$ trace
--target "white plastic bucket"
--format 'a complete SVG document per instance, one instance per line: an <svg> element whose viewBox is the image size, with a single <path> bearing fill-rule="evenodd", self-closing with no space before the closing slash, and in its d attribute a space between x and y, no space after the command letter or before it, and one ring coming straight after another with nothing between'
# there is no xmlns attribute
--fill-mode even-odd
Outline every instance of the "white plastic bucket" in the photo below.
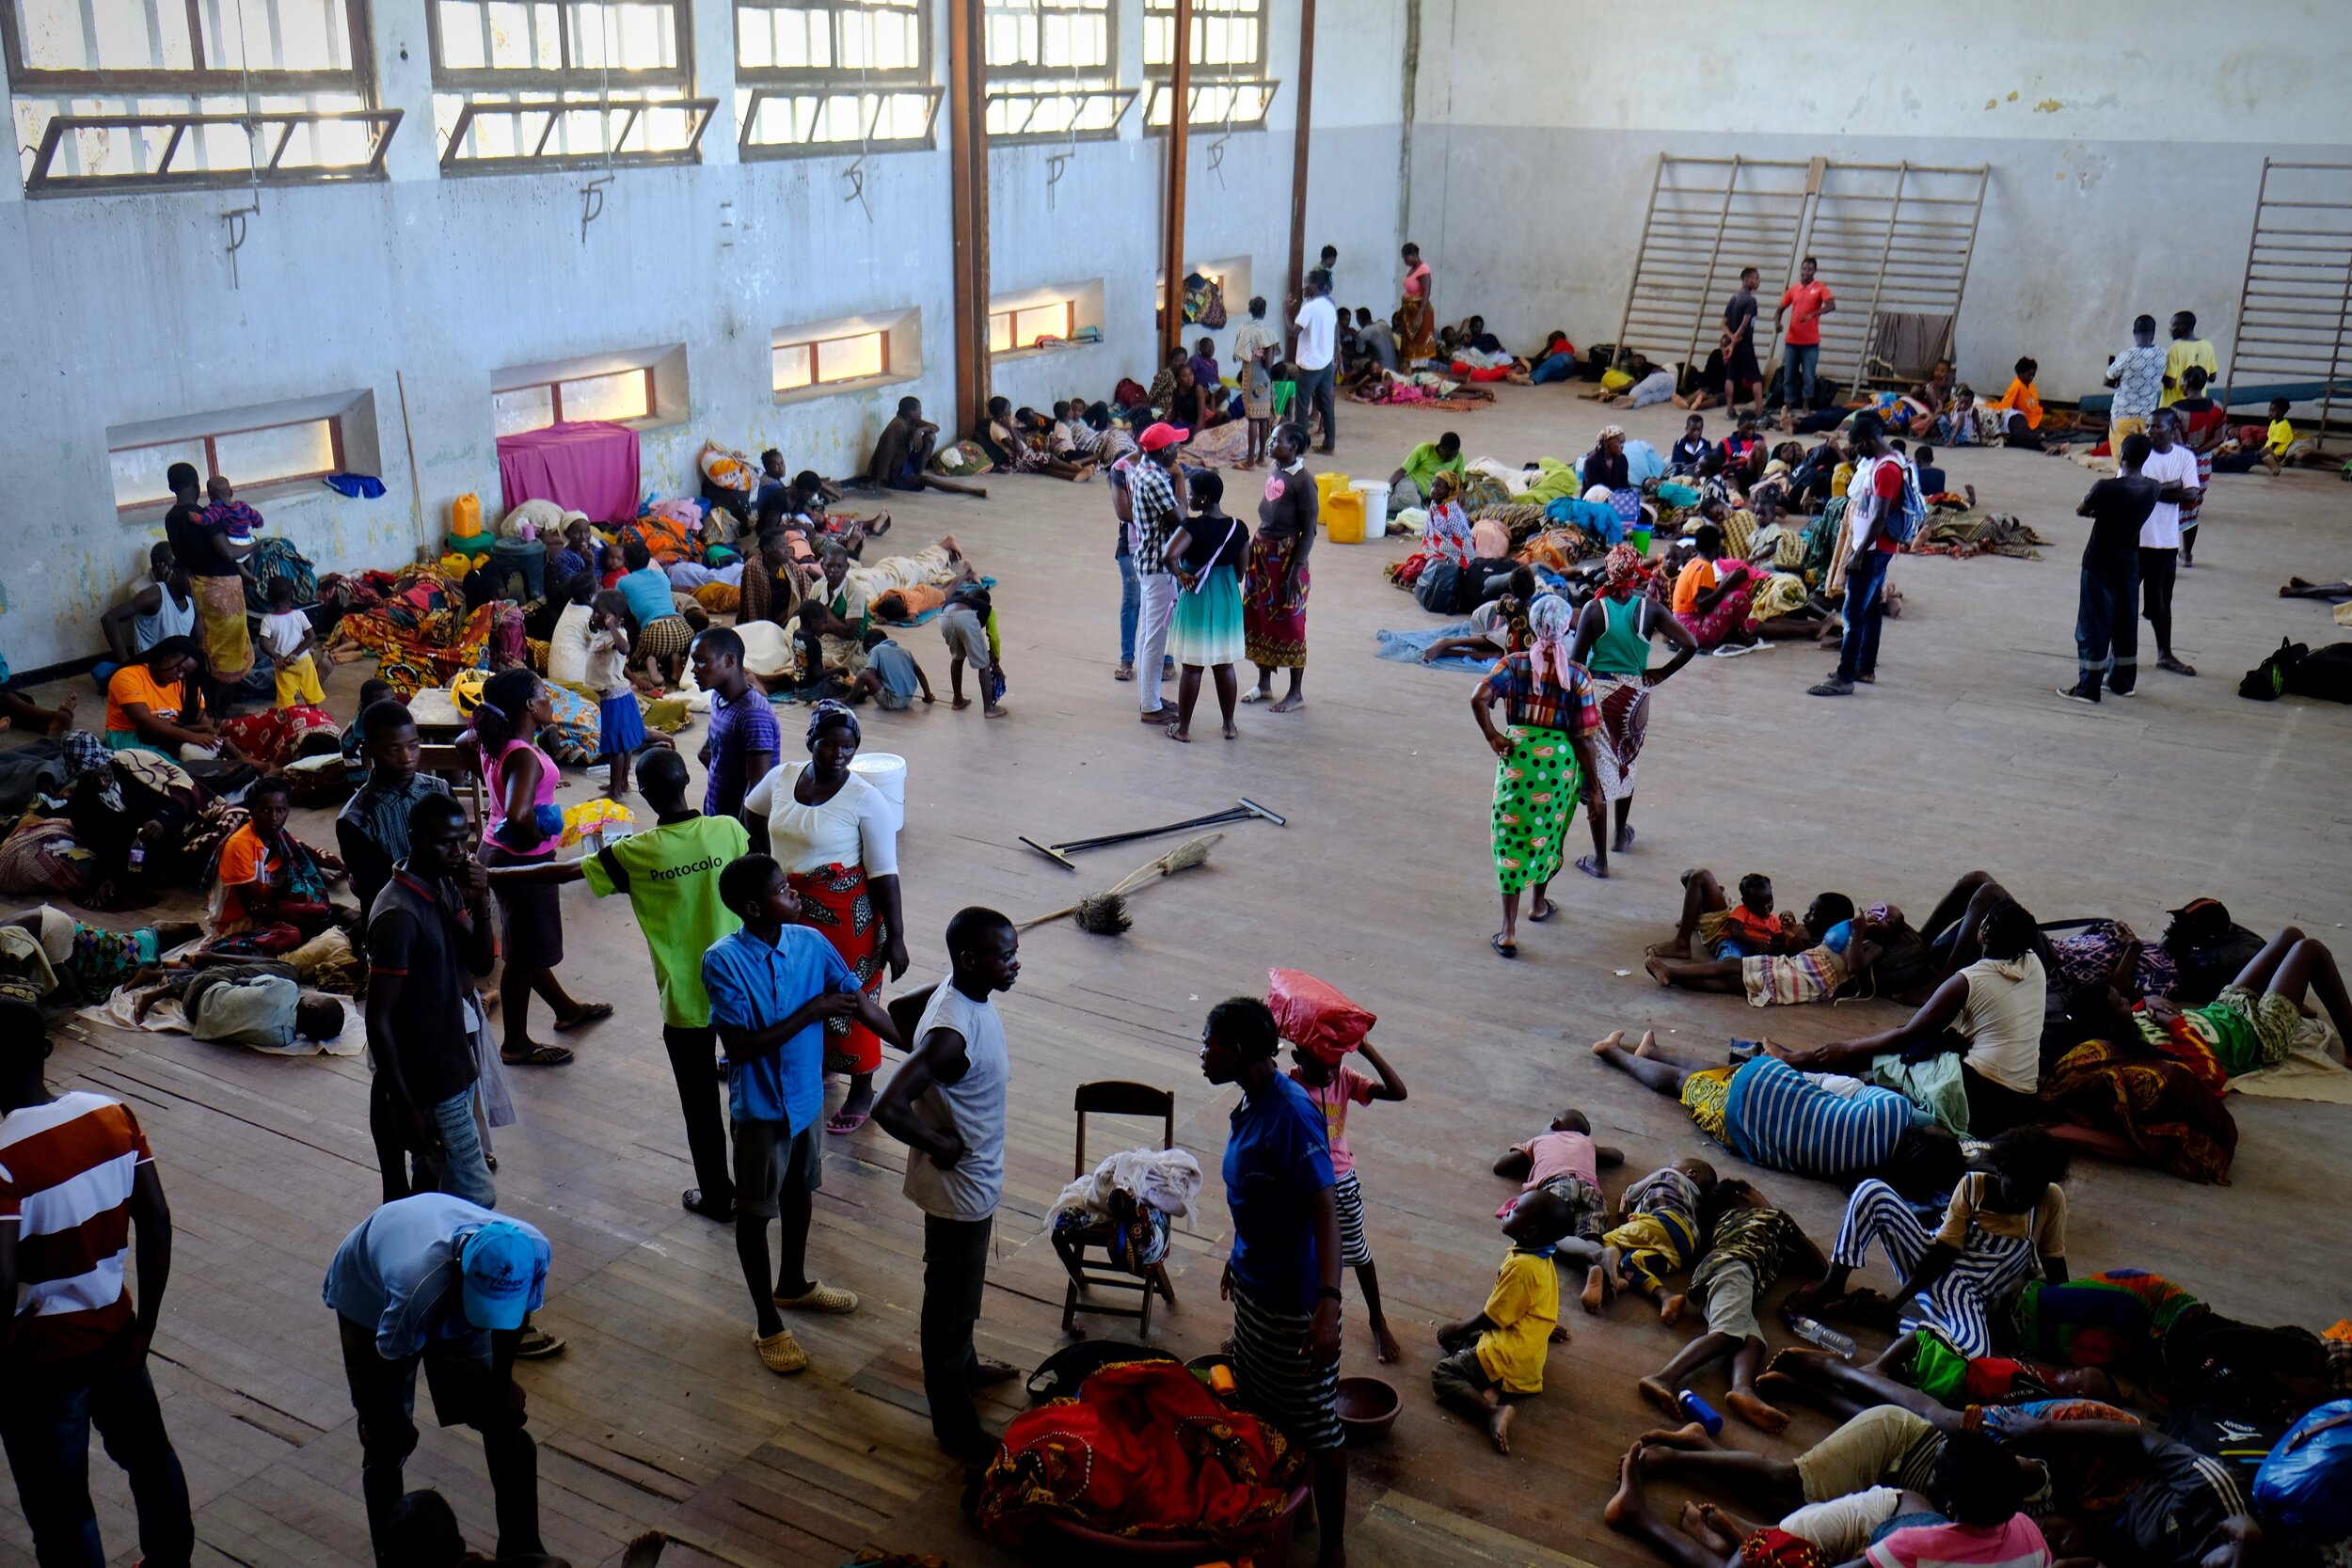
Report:
<svg viewBox="0 0 2352 1568"><path fill-rule="evenodd" d="M894 831L903 830L905 816L905 787L907 765L904 756L884 752L861 752L851 761L850 769L879 790L891 806Z"/></svg>
<svg viewBox="0 0 2352 1568"><path fill-rule="evenodd" d="M1385 536L1391 488L1387 483L1376 481L1356 481L1349 487L1361 499L1364 509L1364 542L1370 543Z"/></svg>

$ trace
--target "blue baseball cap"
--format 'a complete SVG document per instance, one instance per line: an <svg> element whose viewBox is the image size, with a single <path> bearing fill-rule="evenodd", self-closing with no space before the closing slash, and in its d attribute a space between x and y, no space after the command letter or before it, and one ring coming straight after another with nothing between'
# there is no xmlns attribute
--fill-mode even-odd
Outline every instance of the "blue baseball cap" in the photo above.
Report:
<svg viewBox="0 0 2352 1568"><path fill-rule="evenodd" d="M463 1282L462 1302L466 1319L476 1327L497 1330L518 1328L528 1313L532 1285L538 1269L537 1249L532 1239L514 1224L501 1220L485 1225L465 1242L460 1255Z"/></svg>

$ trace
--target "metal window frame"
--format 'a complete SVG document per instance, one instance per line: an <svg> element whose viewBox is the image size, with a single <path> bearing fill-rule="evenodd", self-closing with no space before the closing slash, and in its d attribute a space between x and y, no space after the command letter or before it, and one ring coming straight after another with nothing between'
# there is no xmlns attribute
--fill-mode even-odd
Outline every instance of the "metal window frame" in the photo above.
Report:
<svg viewBox="0 0 2352 1568"><path fill-rule="evenodd" d="M1250 62L1206 62L1196 56L1189 65L1196 84L1208 81L1246 82L1263 80L1268 69L1268 31L1272 18L1267 0L1254 0L1257 40L1257 54ZM1147 79L1166 80L1172 72L1172 62L1152 63L1149 55L1154 15L1165 16L1173 24L1176 0L1144 0L1142 10L1144 32L1144 71ZM1195 6L1192 20L1204 25L1208 14ZM1218 14L1248 14L1228 12Z"/></svg>
<svg viewBox="0 0 2352 1568"><path fill-rule="evenodd" d="M848 73L829 79L779 83L741 84L749 88L739 115L738 158L748 161L800 157L834 156L864 152L926 151L936 148L935 126L946 89L925 83L855 85L853 75ZM753 140L763 102L809 94L838 95L845 91L876 100L866 126L870 134L882 97L920 93L929 102L921 136L796 142Z"/></svg>
<svg viewBox="0 0 2352 1568"><path fill-rule="evenodd" d="M643 365L544 381L534 381L493 388L493 398L510 393L545 388L550 393L551 425L565 422L563 405L563 388L567 384L635 373L644 376L646 413L618 420L606 422L660 421L660 413L653 365ZM549 428L544 425L529 427L532 430Z"/></svg>
<svg viewBox="0 0 2352 1568"><path fill-rule="evenodd" d="M1061 310L1064 331L1058 334L1043 334L1066 344L1074 341L1076 299L1071 297L1037 301L1001 309L992 308L988 313L990 335L993 340L994 322L1001 318L1007 320L1009 346L1004 349L990 348L991 356L1035 352L1045 345L1035 342L1023 343L1017 341L1017 323L1020 315L1036 310L1057 308Z"/></svg>
<svg viewBox="0 0 2352 1568"><path fill-rule="evenodd" d="M1274 79L1209 77L1196 77L1189 89L1188 102L1196 110L1201 91L1216 87L1262 87L1265 93L1264 103L1254 119L1213 119L1188 111L1190 134L1204 135L1258 132L1265 130L1273 104L1278 100L1281 82ZM1170 125L1154 122L1152 116L1153 106L1171 87L1166 77L1148 82L1143 92L1141 130L1146 136L1167 136Z"/></svg>
<svg viewBox="0 0 2352 1568"><path fill-rule="evenodd" d="M462 105L439 157L443 175L500 174L580 166L650 166L693 163L699 160L699 145L718 106L716 98L647 99L608 98L582 102L539 101L507 103L468 99ZM688 110L699 116L683 148L662 150L545 151L559 119L566 113L628 111L620 132L610 139L615 146L627 140L639 119L648 110ZM463 150L474 119L544 113L549 117L530 154L468 155Z"/></svg>
<svg viewBox="0 0 2352 1568"><path fill-rule="evenodd" d="M55 115L48 120L24 187L28 198L156 189L239 188L256 183L280 185L386 180L385 162L390 141L405 115L399 108L356 111L283 111L231 114ZM82 130L140 130L167 128L173 132L156 169L126 174L80 175L53 173L50 166L67 134ZM258 126L281 126L274 150L264 165L239 170L207 169L173 173L169 166L187 140L187 131L214 125L245 126L251 140L259 142ZM279 166L296 127L325 123L362 123L380 128L368 161L362 165Z"/></svg>
<svg viewBox="0 0 2352 1568"><path fill-rule="evenodd" d="M562 91L601 87L612 77L632 91L645 86L677 87L691 95L695 78L691 0L635 0L642 4L668 6L673 16L676 66L635 71L583 67L571 63L572 14L581 7L617 4L621 0L534 0L556 6L564 22L558 34L564 63L554 70L495 68L453 69L445 66L441 9L437 0L425 4L430 48L432 85L437 91ZM468 4L487 5L491 0L467 0Z"/></svg>
<svg viewBox="0 0 2352 1568"><path fill-rule="evenodd" d="M1037 104L1101 98L1112 100L1115 105L1108 126L1075 131L1022 129L988 133L988 143L1010 145L1075 141L1117 140L1126 114L1139 96L1139 88L1112 87L1076 87L1024 84L1018 87L991 87L986 94L986 104L1026 103L1031 105L1028 119L1033 122Z"/></svg>
<svg viewBox="0 0 2352 1568"><path fill-rule="evenodd" d="M932 6L929 0L875 5L868 0L730 0L736 24L737 52L736 80L739 85L837 87L844 80L854 80L869 89L930 87L934 83ZM745 67L740 62L741 18L746 11L772 11L785 9L825 10L834 18L834 56L840 58L839 19L845 14L874 10L908 12L916 20L918 56L914 67L883 69L847 67Z"/></svg>
<svg viewBox="0 0 2352 1568"><path fill-rule="evenodd" d="M21 0L0 0L0 55L5 55L8 84L17 94L35 97L66 94L151 95L161 94L217 95L245 93L353 92L372 107L378 103L368 0L342 0L351 64L343 71L240 70L202 65L203 39L196 0L188 0L191 49L197 63L188 69L96 70L28 69L23 58ZM151 0L160 8L172 0Z"/></svg>
<svg viewBox="0 0 2352 1568"><path fill-rule="evenodd" d="M800 393L822 388L840 388L885 379L892 375L889 329L879 327L810 339L792 339L771 343L771 394ZM818 351L825 344L857 341L872 338L880 344L882 365L879 371L855 376L827 377L821 373ZM809 380L789 388L775 385L773 355L794 349L806 350Z"/></svg>
<svg viewBox="0 0 2352 1568"><path fill-rule="evenodd" d="M154 441L141 441L108 449L109 455L161 447L177 447L199 441L204 450L205 479L221 477L215 443L221 438L325 423L328 428L332 467L325 469L252 481L250 488L299 483L321 479L345 468L345 451L342 414L331 415L207 432L199 436L187 436ZM168 495L116 503L117 513L142 511L172 499Z"/></svg>

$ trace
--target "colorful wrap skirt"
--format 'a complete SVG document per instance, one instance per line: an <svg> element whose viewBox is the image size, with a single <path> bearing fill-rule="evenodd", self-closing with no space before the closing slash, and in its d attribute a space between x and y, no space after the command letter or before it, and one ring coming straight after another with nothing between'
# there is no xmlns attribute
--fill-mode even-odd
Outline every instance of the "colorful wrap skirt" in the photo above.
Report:
<svg viewBox="0 0 2352 1568"><path fill-rule="evenodd" d="M881 990L883 927L862 865L833 864L809 872L789 874L787 879L803 904L803 921L826 937L867 994L878 998ZM823 1069L831 1072L871 1073L881 1065L881 1038L853 1016L826 1020Z"/></svg>
<svg viewBox="0 0 2352 1568"><path fill-rule="evenodd" d="M1311 584L1311 570L1302 566L1294 586L1289 579L1291 561L1300 545L1295 537L1271 538L1262 533L1251 540L1243 590L1245 643L1248 660L1263 669L1302 668L1306 665L1306 609Z"/></svg>
<svg viewBox="0 0 2352 1568"><path fill-rule="evenodd" d="M1492 816L1493 855L1501 890L1506 895L1549 880L1562 868L1565 830L1581 792L1581 771L1567 734L1536 726L1513 726L1508 732L1512 746L1497 767Z"/></svg>

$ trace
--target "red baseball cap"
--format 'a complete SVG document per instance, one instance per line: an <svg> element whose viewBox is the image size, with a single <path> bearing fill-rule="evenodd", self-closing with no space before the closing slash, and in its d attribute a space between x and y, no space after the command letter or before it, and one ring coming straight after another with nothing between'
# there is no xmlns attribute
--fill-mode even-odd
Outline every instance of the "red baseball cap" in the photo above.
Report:
<svg viewBox="0 0 2352 1568"><path fill-rule="evenodd" d="M1147 452L1157 451L1189 439L1190 430L1163 422L1155 422L1144 430L1138 439L1139 446Z"/></svg>

